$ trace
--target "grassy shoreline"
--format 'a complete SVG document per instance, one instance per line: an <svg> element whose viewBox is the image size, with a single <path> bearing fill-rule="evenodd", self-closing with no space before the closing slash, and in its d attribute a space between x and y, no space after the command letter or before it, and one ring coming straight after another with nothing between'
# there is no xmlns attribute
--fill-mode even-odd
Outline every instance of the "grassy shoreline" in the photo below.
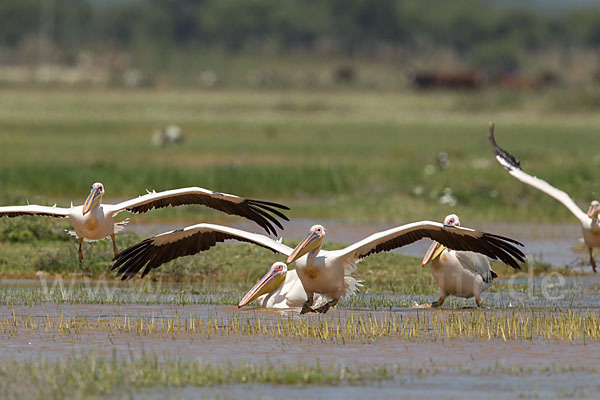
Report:
<svg viewBox="0 0 600 400"><path fill-rule="evenodd" d="M81 204L92 182L101 181L107 186L106 202L139 195L147 189L163 190L183 186L201 186L225 192L280 201L293 207L289 216L392 223L417 219L438 219L455 210L465 221L573 221L569 212L552 199L515 181L495 161L487 139L487 122L496 121L498 142L521 159L527 171L570 193L583 206L595 196L593 169L600 161L597 146L585 145L597 142L598 114L586 107L588 94L556 92L534 93L484 91L476 93L383 93L359 91L336 91L321 93L294 91L163 91L9 90L0 94L0 159L0 205L34 203L68 205L71 200ZM187 140L182 145L160 148L151 145L152 132L168 124L179 124ZM195 215L210 215L196 210L166 210L156 218L191 218ZM446 188L451 190L457 205L439 204ZM444 152L450 162L446 170L438 165L437 159Z"/></svg>
<svg viewBox="0 0 600 400"><path fill-rule="evenodd" d="M88 355L71 355L65 360L54 361L41 359L4 363L0 370L0 392L7 398L19 398L25 393L34 398L56 399L65 397L78 398L93 396L122 396L133 397L145 395L144 389L159 389L225 387L229 385L242 385L251 391L253 385L285 386L290 387L375 385L385 382L401 384L398 380L405 378L422 379L440 376L468 376L473 377L498 376L532 376L570 374L597 374L599 368L581 365L528 366L499 363L476 367L468 363L444 364L440 363L414 364L402 364L367 363L360 365L321 364L318 360L314 364L265 362L225 362L221 364L214 364L201 360L184 360L143 353L135 358Z"/></svg>

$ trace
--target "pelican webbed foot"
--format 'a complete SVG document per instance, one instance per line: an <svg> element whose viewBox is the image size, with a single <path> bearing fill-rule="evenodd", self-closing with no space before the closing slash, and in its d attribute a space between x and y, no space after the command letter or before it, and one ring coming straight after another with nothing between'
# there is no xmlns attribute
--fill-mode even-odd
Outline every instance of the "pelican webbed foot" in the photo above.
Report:
<svg viewBox="0 0 600 400"><path fill-rule="evenodd" d="M446 296L441 295L437 301L431 303L430 308L437 308L441 307L445 300Z"/></svg>
<svg viewBox="0 0 600 400"><path fill-rule="evenodd" d="M330 308L331 306L329 302L315 309L313 309L313 312L325 314Z"/></svg>
<svg viewBox="0 0 600 400"><path fill-rule="evenodd" d="M303 314L309 313L316 312L316 311L312 309L311 304L311 303L307 301L303 304L302 309L300 312L301 316Z"/></svg>
<svg viewBox="0 0 600 400"><path fill-rule="evenodd" d="M338 300L336 299L334 299L315 309L313 309L314 312L319 313L325 314L330 308L335 306L338 302Z"/></svg>
<svg viewBox="0 0 600 400"><path fill-rule="evenodd" d="M597 271L597 267L593 254L593 248L589 248L590 260L590 262L592 266L593 272L596 273Z"/></svg>

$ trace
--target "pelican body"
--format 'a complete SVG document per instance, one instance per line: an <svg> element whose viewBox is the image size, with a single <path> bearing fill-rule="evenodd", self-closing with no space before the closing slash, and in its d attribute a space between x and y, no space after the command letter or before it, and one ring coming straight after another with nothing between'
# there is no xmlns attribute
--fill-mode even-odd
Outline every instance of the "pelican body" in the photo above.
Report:
<svg viewBox="0 0 600 400"><path fill-rule="evenodd" d="M75 230L68 232L79 239L79 261L83 262L82 241L95 241L110 237L113 244L113 252L116 258L119 252L116 245L115 234L121 231L128 221L115 222L116 215L123 211L128 211L132 213L143 213L156 208L193 204L199 204L231 214L243 216L255 222L269 233L277 234L273 224L282 229L281 225L276 216L288 221L286 216L277 209L290 209L285 206L275 203L247 199L232 195L216 192L201 188L194 187L158 192L154 192L114 205L101 203L105 193L104 184L97 182L92 185L90 193L83 205L66 208L33 205L0 207L0 217L15 217L23 215L30 215L49 216L57 218L69 218Z"/></svg>
<svg viewBox="0 0 600 400"><path fill-rule="evenodd" d="M519 160L505 150L499 147L496 142L494 136L494 125L490 124L490 138L497 161L507 170L509 174L518 180L545 193L561 203L578 219L582 227L583 239L584 243L588 247L590 263L594 272L597 272L597 266L593 254L593 248L600 248L600 203L596 200L591 201L587 213L580 209L571 197L565 192L552 186L547 182L543 180L525 173L521 168Z"/></svg>
<svg viewBox="0 0 600 400"><path fill-rule="evenodd" d="M261 307L265 308L282 309L302 307L308 299L307 295L299 278L296 270L292 270L288 271L286 263L276 262L271 267L268 273L251 288L239 303L238 309L254 301ZM346 276L345 279L347 282L349 289L345 294L345 296L354 294L362 284L352 277ZM325 297L321 295L316 295L315 302L320 303L327 301Z"/></svg>
<svg viewBox="0 0 600 400"><path fill-rule="evenodd" d="M322 225L315 225L311 227L307 236L293 249L280 242L263 235L256 234L233 228L211 224L198 224L151 237L121 252L115 259L111 269L117 271L117 277L124 279L132 278L142 269L142 277L164 263L179 257L195 254L209 249L218 243L228 240L236 240L257 245L287 256L286 265L294 263L296 272L307 296L301 313L310 312L325 313L331 307L336 305L341 297L356 290L355 280L349 279L359 260L373 254L398 248L426 237L433 239L452 249L476 251L492 258L500 260L516 269L520 268L518 262L525 259L523 252L514 245L522 246L518 241L508 238L457 226L451 226L429 221L420 221L376 233L343 249L328 251L321 248L326 231ZM261 287L269 283L268 294L277 289L284 281L281 271L271 271L240 302L241 307L258 296ZM316 294L320 294L332 300L317 308L312 308Z"/></svg>
<svg viewBox="0 0 600 400"><path fill-rule="evenodd" d="M422 262L423 267L429 263L431 272L440 289L439 299L431 304L431 307L440 307L448 295L465 298L475 297L477 306L482 307L481 293L490 287L492 280L498 276L491 268L488 260L484 255L469 251L457 251L448 249L439 243L434 241L428 250ZM445 217L444 224L451 226L460 226L459 218L454 213Z"/></svg>

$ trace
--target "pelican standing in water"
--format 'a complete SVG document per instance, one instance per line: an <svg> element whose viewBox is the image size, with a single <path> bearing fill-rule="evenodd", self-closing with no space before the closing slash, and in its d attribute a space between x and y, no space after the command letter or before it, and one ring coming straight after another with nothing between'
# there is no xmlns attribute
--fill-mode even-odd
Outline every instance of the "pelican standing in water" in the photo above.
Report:
<svg viewBox="0 0 600 400"><path fill-rule="evenodd" d="M286 263L281 262L275 262L270 268L268 273L253 286L239 302L238 309L256 300L260 307L267 308L283 309L297 307L302 307L308 298L296 271L292 270L288 271ZM363 284L351 276L344 276L348 288L344 297L355 294ZM323 296L316 294L315 303L319 303L327 301Z"/></svg>
<svg viewBox="0 0 600 400"><path fill-rule="evenodd" d="M436 282L440 288L440 295L438 300L429 306L434 307L440 307L448 295L466 298L475 297L477 306L482 307L481 293L489 288L492 280L498 276L491 268L487 257L471 251L457 251L448 249L438 242L434 241L427 251L422 263L422 267L431 262L430 270ZM453 226L460 226L458 215L452 214L445 218L444 225Z"/></svg>
<svg viewBox="0 0 600 400"><path fill-rule="evenodd" d="M276 208L288 211L288 207L275 203L243 198L233 195L216 192L197 187L193 187L150 193L114 205L101 203L105 193L104 184L97 182L92 185L90 193L83 205L67 208L33 205L0 207L0 217L15 217L25 215L35 215L59 218L69 218L75 230L70 233L79 239L79 261L83 262L82 241L95 241L110 237L113 243L113 252L116 257L119 251L116 245L115 234L121 231L128 220L115 223L114 217L122 211L128 211L132 213L144 213L150 210L164 207L197 204L203 205L230 214L245 217L255 222L269 233L277 234L273 224L283 230L282 226L275 216L279 217L287 221L287 217Z"/></svg>
<svg viewBox="0 0 600 400"><path fill-rule="evenodd" d="M523 245L512 239L456 226L451 226L429 221L422 221L394 228L374 234L361 241L339 250L328 251L321 248L327 230L321 225L315 225L311 227L307 236L293 249L268 237L233 228L210 224L200 224L157 235L147 239L121 252L116 258L111 270L117 270L117 277L124 279L132 278L143 268L142 277L164 263L179 257L195 254L209 249L217 243L232 239L258 245L287 256L286 265L293 264L307 296L301 313L312 312L324 313L337 304L340 298L352 290L346 277L354 271L359 260L372 254L397 248L427 237L437 241L451 249L476 251L494 259L499 259L514 268L519 268L517 261L523 262L525 257L522 251L514 245ZM315 293L321 294L332 300L319 307L312 308Z"/></svg>
<svg viewBox="0 0 600 400"><path fill-rule="evenodd" d="M591 201L587 213L580 209L570 196L565 192L554 187L545 181L536 177L531 176L523 171L520 166L520 162L512 155L497 145L494 136L494 125L490 123L490 138L496 158L501 165L514 177L518 180L545 193L561 203L580 221L582 228L583 236L583 240L589 251L590 263L594 272L597 272L597 266L593 254L593 248L600 247L600 203L595 200Z"/></svg>

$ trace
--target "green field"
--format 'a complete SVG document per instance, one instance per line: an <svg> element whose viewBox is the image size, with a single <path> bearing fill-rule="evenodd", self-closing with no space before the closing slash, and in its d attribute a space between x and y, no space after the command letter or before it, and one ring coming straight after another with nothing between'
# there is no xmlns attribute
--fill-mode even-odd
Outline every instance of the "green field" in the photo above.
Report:
<svg viewBox="0 0 600 400"><path fill-rule="evenodd" d="M38 203L68 205L71 200L81 204L94 181L102 181L108 190L104 201L119 200L144 193L146 189L161 190L184 186L199 186L241 195L280 201L291 206L290 217L331 218L355 222L400 223L417 219L440 219L450 212L457 212L464 221L571 221L568 211L544 195L513 180L495 161L487 139L488 121L496 122L498 142L522 160L523 168L570 193L584 207L596 194L598 179L594 174L600 163L597 109L600 97L594 92L520 92L488 91L472 93L385 93L348 91L318 92L248 91L162 91L9 90L0 93L0 204ZM150 143L154 130L169 124L179 124L186 138L185 144L159 149ZM207 211L183 208L152 213L142 217L196 220ZM438 203L447 187L458 200L455 207ZM436 162L439 152L447 152L450 166L443 171Z"/></svg>
<svg viewBox="0 0 600 400"><path fill-rule="evenodd" d="M464 222L510 221L523 222L573 221L568 211L550 198L513 180L495 161L487 138L489 121L496 122L498 142L521 159L525 169L570 192L582 207L595 196L595 171L600 163L598 121L593 94L555 92L537 93L486 91L479 93L384 93L344 91L318 93L263 91L156 91L4 90L0 95L0 198L1 204L41 203L68 206L71 201L82 203L92 182L102 181L107 187L106 202L117 201L144 193L146 189L161 190L185 186L200 186L244 196L280 201L291 206L290 218L336 219L354 223L403 223L420 219L440 220L448 213L457 212ZM24 218L0 221L0 272L7 277L33 277L37 270L52 273L82 272L97 277L105 271L112 256L107 242L84 246L86 261L81 267L76 261L76 242L63 232L69 222ZM266 251L244 245L220 247L201 256L179 260L160 270L168 280L206 282L205 289L238 293L265 271L270 262L280 259ZM357 278L368 276L368 292L433 294L436 290L429 272L418 268L418 259L396 255L379 255L360 264ZM201 207L179 207L133 217L136 223L165 221L182 223L208 220L226 223L233 220ZM168 124L179 124L185 136L185 143L164 148L155 147L151 142L153 131ZM458 203L454 206L438 202L448 187ZM120 235L120 249L142 239L135 235ZM441 169L436 158L441 151L448 154L449 168Z"/></svg>

